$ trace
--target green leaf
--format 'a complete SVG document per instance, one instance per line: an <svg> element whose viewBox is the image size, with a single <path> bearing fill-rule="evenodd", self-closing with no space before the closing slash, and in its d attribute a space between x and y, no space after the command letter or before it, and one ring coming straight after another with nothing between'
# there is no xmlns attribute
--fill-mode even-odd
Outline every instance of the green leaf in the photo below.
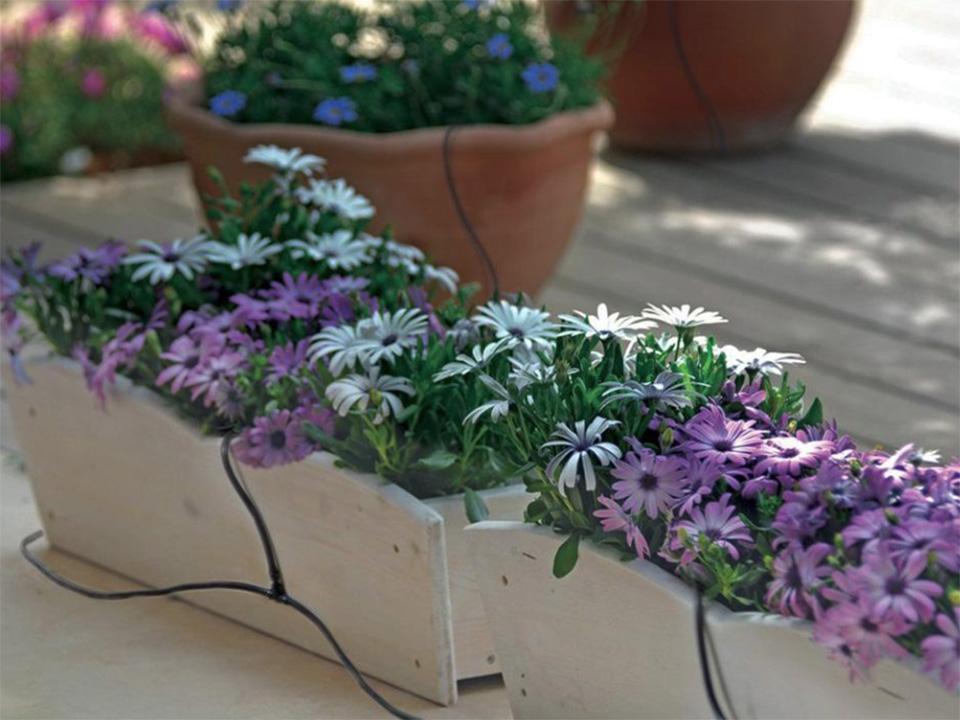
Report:
<svg viewBox="0 0 960 720"><path fill-rule="evenodd" d="M815 398L809 409L799 423L799 427L804 427L822 424L823 420L823 409L819 398Z"/></svg>
<svg viewBox="0 0 960 720"><path fill-rule="evenodd" d="M466 488L464 492L464 499L466 515L470 523L480 522L489 518L489 511L483 499L477 492L470 488Z"/></svg>
<svg viewBox="0 0 960 720"><path fill-rule="evenodd" d="M435 471L442 471L452 466L458 459L457 455L447 450L441 448L434 451L429 455L417 461L414 467L421 469Z"/></svg>
<svg viewBox="0 0 960 720"><path fill-rule="evenodd" d="M578 559L578 551L580 539L580 534L574 533L569 536L560 546L555 554L553 566L553 575L557 578L562 578L569 574L574 568Z"/></svg>

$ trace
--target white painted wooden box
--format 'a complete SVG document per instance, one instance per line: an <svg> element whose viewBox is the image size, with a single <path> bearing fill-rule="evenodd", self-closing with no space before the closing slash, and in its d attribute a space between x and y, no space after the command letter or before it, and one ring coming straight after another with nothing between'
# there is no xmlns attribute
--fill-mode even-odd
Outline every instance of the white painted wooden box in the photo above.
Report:
<svg viewBox="0 0 960 720"><path fill-rule="evenodd" d="M552 576L552 560L562 537L545 528L514 522L482 522L468 528L478 578L515 718L711 718L696 650L695 594L678 578L647 561L621 562L616 553L582 542L578 564L570 575L559 580ZM811 623L761 613L735 613L714 603L706 615L732 706L725 711L734 718L958 718L960 700L918 672L919 663L882 662L872 670L872 683L851 683L845 669L827 657L825 650L810 639Z"/></svg>
<svg viewBox="0 0 960 720"><path fill-rule="evenodd" d="M203 436L168 409L156 395L123 379L109 396L105 413L86 389L79 367L70 360L52 358L28 362L31 385L4 382L16 433L50 544L151 586L217 579L268 583L262 550L251 520L231 488L219 462L219 439ZM468 555L462 495L423 501L377 478L336 468L331 455L319 452L303 462L267 470L242 470L271 530L291 594L321 615L359 668L373 676L445 705L457 701L457 680L500 672ZM188 595L188 601L329 658L332 654L324 639L303 618L276 603L247 594L213 591ZM519 519L528 498L521 485L483 492L492 517Z"/></svg>

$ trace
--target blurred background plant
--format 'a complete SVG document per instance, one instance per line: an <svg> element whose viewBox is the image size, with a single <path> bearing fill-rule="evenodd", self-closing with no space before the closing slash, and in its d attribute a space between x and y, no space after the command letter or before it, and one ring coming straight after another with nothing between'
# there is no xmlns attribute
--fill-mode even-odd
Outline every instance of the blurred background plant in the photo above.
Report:
<svg viewBox="0 0 960 720"><path fill-rule="evenodd" d="M176 159L177 142L162 120L163 98L169 83L182 81L196 74L184 40L174 27L157 9L109 0L54 0L5 8L0 69L0 180L9 181L62 173L78 174Z"/></svg>
<svg viewBox="0 0 960 720"><path fill-rule="evenodd" d="M246 5L237 13L238 3L218 4L233 13L233 21L215 40L205 67L205 96L212 112L239 122L317 123L371 132L384 132L451 124L499 123L518 124L534 122L561 111L592 106L598 101L602 63L584 55L580 43L571 39L551 39L544 29L537 5L516 0L426 0L422 2L314 3L281 1ZM169 5L171 16L183 12L179 5Z"/></svg>

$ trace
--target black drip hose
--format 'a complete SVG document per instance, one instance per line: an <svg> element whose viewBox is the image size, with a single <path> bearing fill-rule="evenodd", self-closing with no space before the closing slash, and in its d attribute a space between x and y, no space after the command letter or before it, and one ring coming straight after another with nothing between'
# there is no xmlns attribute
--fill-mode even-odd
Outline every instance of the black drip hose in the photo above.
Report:
<svg viewBox="0 0 960 720"><path fill-rule="evenodd" d="M286 592L281 565L268 527L254 499L234 469L230 457L232 436L224 436L221 446L221 460L226 475L254 522L263 547L271 584L267 587L240 581L212 581L184 583L167 587L107 592L83 586L57 573L31 552L30 546L44 535L43 531L37 531L26 537L19 546L24 558L45 577L65 589L91 599L102 600L120 600L134 598L154 598L199 591L220 590L233 590L262 596L294 610L311 622L323 635L332 648L339 661L362 690L383 709L398 720L418 720L418 718L394 706L372 687L348 656L323 620L312 610Z"/></svg>

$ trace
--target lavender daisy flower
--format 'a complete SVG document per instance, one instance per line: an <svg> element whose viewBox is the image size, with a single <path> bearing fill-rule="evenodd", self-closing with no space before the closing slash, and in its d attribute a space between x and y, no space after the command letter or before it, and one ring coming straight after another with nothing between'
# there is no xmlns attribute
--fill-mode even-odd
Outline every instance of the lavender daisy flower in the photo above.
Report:
<svg viewBox="0 0 960 720"><path fill-rule="evenodd" d="M202 350L200 345L188 336L182 336L174 340L167 351L161 354L161 359L171 363L158 374L155 382L159 388L170 382L170 391L174 394L179 392L201 361ZM212 339L220 336L211 335Z"/></svg>
<svg viewBox="0 0 960 720"><path fill-rule="evenodd" d="M894 526L891 522L890 517L884 509L873 509L856 513L849 524L840 532L845 548L850 549L859 544L863 544L862 552L872 552L880 542L892 536Z"/></svg>
<svg viewBox="0 0 960 720"><path fill-rule="evenodd" d="M49 275L68 281L73 281L79 279L95 286L100 285L121 262L126 253L126 248L123 243L111 240L103 244L95 250L84 248L61 261L51 264L48 270Z"/></svg>
<svg viewBox="0 0 960 720"><path fill-rule="evenodd" d="M680 565L685 566L692 562L699 554L701 537L710 543L723 549L735 560L739 560L739 550L735 542L747 546L752 546L752 537L748 529L736 514L736 507L729 504L731 494L725 493L719 500L708 503L704 508L696 507L691 510L688 519L677 521L672 528L674 536L670 544L672 550L681 551Z"/></svg>
<svg viewBox="0 0 960 720"><path fill-rule="evenodd" d="M267 383L274 383L285 377L294 375L305 364L308 348L308 340L302 340L296 343L289 342L284 345L275 347L271 353L269 359L270 371L266 377Z"/></svg>
<svg viewBox="0 0 960 720"><path fill-rule="evenodd" d="M931 557L937 562L952 572L957 572L957 547L946 523L933 522L921 519L909 519L893 528L891 537L885 543L885 547L893 561L898 563L925 562Z"/></svg>
<svg viewBox="0 0 960 720"><path fill-rule="evenodd" d="M293 248L291 255L295 258L307 257L315 261L326 263L331 269L343 271L350 271L367 264L371 263L373 259L367 246L362 242L355 240L352 231L341 229L325 235L317 235L309 231L306 232L307 241L295 239L288 242L288 246Z"/></svg>
<svg viewBox="0 0 960 720"><path fill-rule="evenodd" d="M592 492L596 490L596 477L593 462L597 461L602 466L607 466L621 457L621 451L614 444L602 441L602 434L607 430L620 424L616 421L596 416L588 425L582 420L575 421L573 430L564 423L558 423L552 437L557 438L543 444L540 451L553 446L562 450L550 460L546 468L546 475L556 481L559 487L574 488L582 476L584 478L586 490Z"/></svg>
<svg viewBox="0 0 960 720"><path fill-rule="evenodd" d="M665 371L658 374L656 378L649 382L631 380L621 383L612 381L604 384L607 389L603 392L604 400L600 407L604 408L614 403L628 401L640 402L660 410L671 408L676 409L692 406L692 401L688 395L682 374Z"/></svg>
<svg viewBox="0 0 960 720"><path fill-rule="evenodd" d="M266 468L301 461L309 455L312 449L303 432L301 420L288 410L279 410L265 417L257 417L252 427L244 430L232 446L234 454L243 463L253 467Z"/></svg>
<svg viewBox="0 0 960 720"><path fill-rule="evenodd" d="M377 68L368 63L359 62L348 65L340 67L340 76L342 82L350 84L361 83L375 80L378 74Z"/></svg>
<svg viewBox="0 0 960 720"><path fill-rule="evenodd" d="M700 505L702 501L712 493L717 481L724 475L721 464L714 459L702 459L695 456L689 456L686 460L684 483L674 505L675 509L681 514L688 514L695 507Z"/></svg>
<svg viewBox="0 0 960 720"><path fill-rule="evenodd" d="M831 609L826 612L815 624L813 634L813 640L828 650L830 658L839 663L848 669L850 681L861 680L866 680L869 675L870 659L862 657L857 648L848 638L851 634L847 625L847 621Z"/></svg>
<svg viewBox="0 0 960 720"><path fill-rule="evenodd" d="M146 240L140 240L136 243L144 252L128 256L122 261L126 264L138 266L131 276L133 282L147 278L151 285L169 281L178 274L189 280L193 279L194 275L203 271L207 265L210 253L210 243L205 235L199 235L189 240L176 239L170 244L162 245Z"/></svg>
<svg viewBox="0 0 960 720"><path fill-rule="evenodd" d="M559 80L559 72L556 66L551 63L531 63L525 67L521 74L521 76L527 87L531 92L539 94L549 92L553 90L557 87Z"/></svg>
<svg viewBox="0 0 960 720"><path fill-rule="evenodd" d="M605 533L617 532L621 531L625 533L628 548L632 546L640 558L649 557L650 553L649 546L642 532L633 519L615 500L605 496L598 496L597 501L603 508L595 510L593 515L601 521L601 527Z"/></svg>
<svg viewBox="0 0 960 720"><path fill-rule="evenodd" d="M510 349L521 346L529 350L548 349L557 333L557 326L549 320L549 313L537 309L518 306L501 300L490 302L480 308L474 320L478 326L491 328L498 339L504 340Z"/></svg>
<svg viewBox="0 0 960 720"><path fill-rule="evenodd" d="M225 264L234 270L239 270L245 267L265 264L269 258L282 252L283 246L255 232L250 235L240 233L235 244L229 244L214 242L208 244L209 251L208 258L211 262Z"/></svg>
<svg viewBox="0 0 960 720"><path fill-rule="evenodd" d="M214 404L219 388L223 383L229 382L241 369L246 359L242 353L231 351L224 351L217 354L212 354L204 359L191 373L183 386L191 389L191 400L202 399L203 407L209 407Z"/></svg>
<svg viewBox="0 0 960 720"><path fill-rule="evenodd" d="M775 557L773 568L774 580L770 583L764 600L768 606L784 615L790 615L802 618L820 617L822 607L816 593L825 578L831 574L830 566L821 564L831 551L831 546L824 543L817 543L805 549L798 545L791 545Z"/></svg>
<svg viewBox="0 0 960 720"><path fill-rule="evenodd" d="M753 427L754 421L729 420L718 406L712 405L702 410L683 426L683 433L688 439L679 447L703 459L713 459L723 464L744 465L754 458L763 440L763 433Z"/></svg>
<svg viewBox="0 0 960 720"><path fill-rule="evenodd" d="M945 614L939 614L936 619L936 626L942 634L929 636L922 641L921 646L924 662L923 671L938 678L942 686L949 691L956 693L960 688L960 609L954 607L954 618L952 619Z"/></svg>
<svg viewBox="0 0 960 720"><path fill-rule="evenodd" d="M331 383L327 388L325 393L333 408L340 416L345 416L355 408L361 412L366 412L369 406L375 409L373 424L379 424L390 415L397 416L403 409L403 403L398 394L415 395L415 389L408 379L385 375L381 376L379 367L373 367L367 375L354 374Z"/></svg>
<svg viewBox="0 0 960 720"><path fill-rule="evenodd" d="M760 454L765 457L755 467L755 472L760 473L770 471L779 475L788 475L792 477L798 477L804 469L813 468L834 451L834 445L828 441L813 441L807 442L791 436L771 437L763 443L759 450Z"/></svg>
<svg viewBox="0 0 960 720"><path fill-rule="evenodd" d="M487 55L492 58L504 60L509 58L513 53L513 47L505 33L497 33L488 39L485 45Z"/></svg>
<svg viewBox="0 0 960 720"><path fill-rule="evenodd" d="M245 395L233 381L226 381L219 385L216 392L214 402L218 415L231 421L235 421L241 418L244 414L246 403L246 399Z"/></svg>
<svg viewBox="0 0 960 720"><path fill-rule="evenodd" d="M328 296L328 291L317 277L309 275L305 272L301 273L295 278L289 273L285 272L282 277L282 282L274 281L268 290L263 292L264 298L270 301L270 310L276 319L283 320L290 318L310 319L318 315L324 302Z"/></svg>
<svg viewBox="0 0 960 720"><path fill-rule="evenodd" d="M210 108L213 113L221 117L233 117L245 108L247 103L247 97L244 93L233 90L226 90L214 96L210 100Z"/></svg>
<svg viewBox="0 0 960 720"><path fill-rule="evenodd" d="M876 619L872 616L872 610L869 603L864 601L837 604L828 610L816 621L815 638L835 634L843 638L858 658L864 669L868 669L882 658L905 659L909 654L893 638L904 633L906 629L903 623L894 618Z"/></svg>
<svg viewBox="0 0 960 720"><path fill-rule="evenodd" d="M405 349L415 346L423 340L427 331L428 317L418 308L407 308L391 312L376 312L370 317L360 321L357 326L359 336L365 341L364 350L369 362L377 363L383 360L391 362L401 356Z"/></svg>
<svg viewBox="0 0 960 720"><path fill-rule="evenodd" d="M675 503L683 490L685 463L681 458L658 456L650 450L642 447L634 440L633 444L634 450L627 453L623 460L617 461L611 475L620 481L612 485L615 499L623 501L623 507L630 512L637 512L642 508L649 519L655 519Z"/></svg>
<svg viewBox="0 0 960 720"><path fill-rule="evenodd" d="M331 213L348 220L367 219L373 217L375 210L369 200L358 192L341 178L333 180L312 180L308 186L297 189L296 194L301 203L315 207L325 212Z"/></svg>
<svg viewBox="0 0 960 720"><path fill-rule="evenodd" d="M345 123L355 122L358 118L355 102L348 97L327 98L316 105L312 116L315 121L332 126L339 126Z"/></svg>
<svg viewBox="0 0 960 720"><path fill-rule="evenodd" d="M625 341L633 341L641 331L654 327L654 323L635 316L620 316L619 312L609 313L605 303L600 303L594 316L575 309L573 315L559 315L565 329L559 335L576 335L581 334L589 338L597 337L603 341L614 339Z"/></svg>
<svg viewBox="0 0 960 720"><path fill-rule="evenodd" d="M706 310L702 307L692 308L687 304L678 307L665 305L659 306L649 304L641 315L646 319L672 326L677 331L687 330L704 325L725 323L729 322L716 312Z"/></svg>
<svg viewBox="0 0 960 720"><path fill-rule="evenodd" d="M861 598L870 601L874 620L891 617L901 620L906 623L927 622L935 615L935 605L932 598L939 597L944 591L938 583L920 578L926 568L926 557L912 557L903 563L895 563L886 551L881 551L867 555L865 563L853 571L852 578Z"/></svg>

